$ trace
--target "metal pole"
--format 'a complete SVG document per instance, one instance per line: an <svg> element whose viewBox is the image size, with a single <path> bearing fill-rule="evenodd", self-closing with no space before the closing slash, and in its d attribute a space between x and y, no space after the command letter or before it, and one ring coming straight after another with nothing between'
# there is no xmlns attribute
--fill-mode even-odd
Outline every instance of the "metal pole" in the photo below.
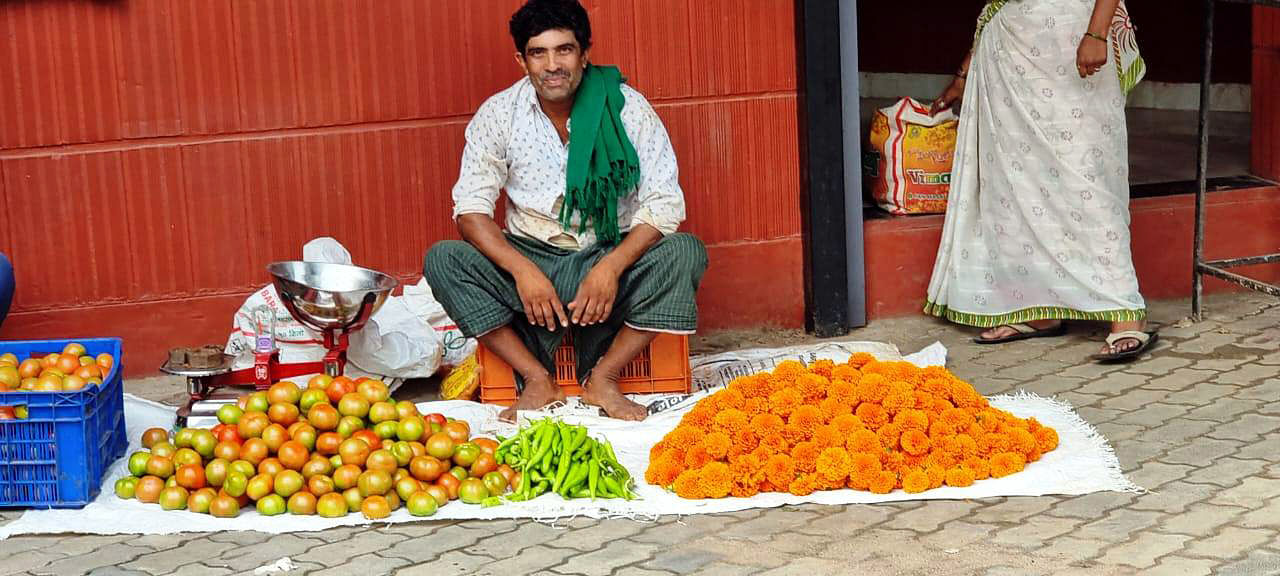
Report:
<svg viewBox="0 0 1280 576"><path fill-rule="evenodd" d="M1209 113L1211 106L1211 80L1215 0L1204 0L1204 13L1201 85L1199 115L1199 136L1197 166L1197 189L1195 201L1195 211L1193 255L1192 319L1199 322L1202 318L1202 290L1203 278L1200 266L1203 261L1204 221L1205 217L1204 208L1207 184L1209 133Z"/></svg>

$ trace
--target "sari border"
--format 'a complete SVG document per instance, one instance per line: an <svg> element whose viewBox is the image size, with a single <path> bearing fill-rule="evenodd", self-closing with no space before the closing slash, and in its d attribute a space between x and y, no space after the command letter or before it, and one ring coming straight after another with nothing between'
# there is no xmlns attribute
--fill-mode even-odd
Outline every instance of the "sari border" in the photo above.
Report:
<svg viewBox="0 0 1280 576"><path fill-rule="evenodd" d="M1098 311L1084 311L1065 307L1051 306L1040 306L1026 308L1007 313L990 315L961 312L931 301L927 301L923 310L926 315L944 318L955 323L984 328L1041 320L1070 320L1124 322L1143 321L1147 315L1146 309L1117 309Z"/></svg>

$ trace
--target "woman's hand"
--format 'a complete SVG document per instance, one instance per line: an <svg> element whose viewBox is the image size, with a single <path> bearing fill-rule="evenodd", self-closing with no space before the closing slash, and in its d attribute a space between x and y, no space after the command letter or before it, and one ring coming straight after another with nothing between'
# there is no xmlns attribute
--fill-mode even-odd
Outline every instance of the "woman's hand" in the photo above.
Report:
<svg viewBox="0 0 1280 576"><path fill-rule="evenodd" d="M965 78L956 75L941 95L932 104L930 110L930 114L936 114L942 111L950 108L960 101L963 96L966 82Z"/></svg>
<svg viewBox="0 0 1280 576"><path fill-rule="evenodd" d="M1081 78L1086 78L1098 72L1107 62L1109 43L1097 37L1086 35L1082 39L1077 52L1077 69Z"/></svg>

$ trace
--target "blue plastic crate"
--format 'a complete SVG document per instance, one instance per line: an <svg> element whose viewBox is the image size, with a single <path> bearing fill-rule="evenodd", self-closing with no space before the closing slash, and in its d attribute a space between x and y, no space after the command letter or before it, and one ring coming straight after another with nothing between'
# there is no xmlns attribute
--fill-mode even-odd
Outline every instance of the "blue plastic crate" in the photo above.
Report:
<svg viewBox="0 0 1280 576"><path fill-rule="evenodd" d="M0 420L0 507L45 508L77 508L85 506L97 496L104 471L127 450L127 441L123 405L121 340L117 338L80 339L28 341L0 341L0 354L13 353L21 360L61 351L67 343L78 342L85 346L87 354L109 353L116 359L113 367L100 386L73 392L16 392L0 393L0 406L27 406L28 418L20 420Z"/></svg>

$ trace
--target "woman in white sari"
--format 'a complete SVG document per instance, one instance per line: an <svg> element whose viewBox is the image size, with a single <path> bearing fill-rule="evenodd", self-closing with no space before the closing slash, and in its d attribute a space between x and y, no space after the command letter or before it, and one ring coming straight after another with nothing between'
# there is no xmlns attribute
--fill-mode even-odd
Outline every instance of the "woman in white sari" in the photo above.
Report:
<svg viewBox="0 0 1280 576"><path fill-rule="evenodd" d="M962 324L988 328L976 341L991 344L1064 333L1063 320L1110 321L1110 334L1097 360L1135 358L1154 342L1154 334L1144 331L1146 315L1130 253L1128 164L1125 97L1144 72L1122 0L990 0L979 19L975 43L949 88L933 105L938 110L963 100L951 189L942 240L929 288L926 312Z"/></svg>

